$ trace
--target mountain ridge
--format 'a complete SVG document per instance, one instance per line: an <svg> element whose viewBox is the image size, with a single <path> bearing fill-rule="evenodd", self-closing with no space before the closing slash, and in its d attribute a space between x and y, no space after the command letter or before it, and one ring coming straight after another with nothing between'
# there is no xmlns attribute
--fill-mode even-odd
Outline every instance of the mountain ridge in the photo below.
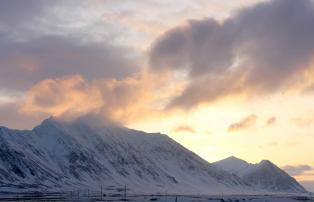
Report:
<svg viewBox="0 0 314 202"><path fill-rule="evenodd" d="M208 194L226 193L233 194L239 193L244 191L248 193L264 193L269 190L254 188L240 177L204 160L193 152L185 148L166 135L158 133L148 133L110 124L99 125L83 121L63 121L50 117L31 130L14 130L0 126L0 184L1 190L11 191L32 190L67 190L87 188L98 189L100 185L111 187L122 187L127 184L131 192L139 193Z"/></svg>
<svg viewBox="0 0 314 202"><path fill-rule="evenodd" d="M164 192L169 189L176 193L190 193L231 192L242 189L245 184L237 177L219 169L205 161L189 150L183 147L167 136L158 133L150 134L117 126L92 127L81 122L63 122L50 118L30 131L21 131L6 129L1 129L0 140L5 147L3 153L7 153L7 157L12 157L12 161L5 158L1 159L1 164L4 165L3 171L11 171L0 176L2 187L24 187L28 189L36 184L43 189L55 189L59 187L74 188L88 187L95 188L102 184L106 186L122 186L126 183L137 192ZM12 177L16 183L12 184L9 178L5 178L6 175Z"/></svg>

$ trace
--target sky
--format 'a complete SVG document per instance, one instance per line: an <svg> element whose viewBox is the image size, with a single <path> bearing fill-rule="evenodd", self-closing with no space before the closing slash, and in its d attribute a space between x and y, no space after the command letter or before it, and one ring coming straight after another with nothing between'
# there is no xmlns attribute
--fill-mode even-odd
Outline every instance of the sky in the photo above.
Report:
<svg viewBox="0 0 314 202"><path fill-rule="evenodd" d="M314 0L308 0L192 0L113 0L58 0L54 1L34 0L1 0L0 5L0 125L20 129L30 129L40 123L43 119L53 116L71 120L83 116L95 116L106 122L110 122L149 132L161 132L166 134L211 163L233 155L252 163L268 159L284 169L314 192L314 152L313 148L314 110L313 104L314 92Z"/></svg>

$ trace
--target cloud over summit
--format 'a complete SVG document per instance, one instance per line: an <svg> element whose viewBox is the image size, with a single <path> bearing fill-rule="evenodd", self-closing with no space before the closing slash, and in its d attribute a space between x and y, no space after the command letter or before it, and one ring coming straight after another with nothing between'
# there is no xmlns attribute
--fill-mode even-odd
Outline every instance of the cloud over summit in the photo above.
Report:
<svg viewBox="0 0 314 202"><path fill-rule="evenodd" d="M153 92L154 86L157 82L152 82L153 78L152 77L148 78L143 72L135 75L127 77L123 79L110 79L88 80L80 75L75 75L67 76L55 79L47 79L38 83L28 91L25 99L20 108L20 111L30 115L39 114L46 114L46 116L52 115L58 117L62 117L66 119L75 119L82 116L93 114L103 118L105 120L113 122L122 123L128 122L131 119L135 120L148 114L149 106L154 100ZM150 109L150 117L154 114Z"/></svg>

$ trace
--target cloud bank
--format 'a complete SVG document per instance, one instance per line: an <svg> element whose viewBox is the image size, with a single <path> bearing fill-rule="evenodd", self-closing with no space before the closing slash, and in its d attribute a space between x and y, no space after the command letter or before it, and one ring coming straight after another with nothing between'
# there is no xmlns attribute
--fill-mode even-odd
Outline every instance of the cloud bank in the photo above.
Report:
<svg viewBox="0 0 314 202"><path fill-rule="evenodd" d="M17 108L19 113L32 113L58 115L70 114L74 116L78 114L98 113L115 120L129 120L149 114L156 109L165 111L175 108L188 109L204 103L208 103L232 96L253 96L288 90L299 85L309 87L313 85L313 70L312 60L314 53L314 8L312 0L275 0L257 4L243 9L222 22L211 18L199 20L191 20L182 25L169 30L156 39L149 50L149 71L145 69L146 65L138 61L137 57L142 54L123 46L117 45L114 38L96 41L86 39L96 33L75 33L76 27L87 29L92 24L73 24L72 20L77 16L60 15L63 23L59 24L60 19L53 15L65 10L64 5L47 4L42 1L32 1L16 15L11 12L15 4L5 0L0 7L0 17L11 20L0 20L0 90L11 90L25 93L26 100L21 103L11 105ZM24 38L11 29L14 23L18 26L18 31L26 30ZM183 80L185 84L180 86L177 82ZM169 73L175 76L163 78ZM273 124L276 120L269 120L269 125ZM109 34L114 30L107 29ZM38 21L40 26L34 27ZM169 89L164 87L170 83ZM92 15L93 20L98 18ZM55 95L50 99L46 98Z"/></svg>
<svg viewBox="0 0 314 202"><path fill-rule="evenodd" d="M121 78L126 76L133 72L138 71L136 60L130 56L128 49L120 47L115 47L107 43L100 44L92 43L84 43L77 39L65 37L46 36L26 41L13 41L0 36L0 85L9 89L20 90L24 90L30 87L36 83L47 78L55 78L67 75L79 74L88 79L107 78Z"/></svg>
<svg viewBox="0 0 314 202"><path fill-rule="evenodd" d="M233 16L221 23L214 19L192 20L181 26L171 29L158 38L151 47L150 54L150 63L151 69L157 72L163 71L178 72L182 71L187 73L190 84L183 92L170 103L170 107L179 107L188 108L206 102L211 102L226 96L240 94L256 95L284 91L301 83L312 83L312 65L314 53L314 6L311 0L296 1L292 0L273 0L242 9Z"/></svg>
<svg viewBox="0 0 314 202"><path fill-rule="evenodd" d="M296 166L286 166L282 168L288 173L293 176L298 176L304 174L309 171L311 171L314 169L311 166L307 165L300 165Z"/></svg>

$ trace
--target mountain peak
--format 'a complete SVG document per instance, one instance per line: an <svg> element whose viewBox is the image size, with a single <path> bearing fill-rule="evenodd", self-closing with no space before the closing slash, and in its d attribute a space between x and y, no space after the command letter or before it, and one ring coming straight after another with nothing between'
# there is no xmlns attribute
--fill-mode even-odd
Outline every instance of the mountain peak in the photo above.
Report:
<svg viewBox="0 0 314 202"><path fill-rule="evenodd" d="M50 116L50 117L44 120L38 125L33 128L33 131L38 129L39 128L49 128L49 129L53 127L57 127L55 126L60 122L62 121L56 120L58 119L52 116Z"/></svg>
<svg viewBox="0 0 314 202"><path fill-rule="evenodd" d="M237 163L245 164L249 164L244 160L234 156L229 156L231 157L228 157L222 160L216 162L216 163L221 162L225 162L236 163L239 164Z"/></svg>
<svg viewBox="0 0 314 202"><path fill-rule="evenodd" d="M220 161L215 162L214 165L221 168L226 171L231 173L236 174L242 170L249 166L249 165L250 164L245 161L234 156L231 156L227 158Z"/></svg>
<svg viewBox="0 0 314 202"><path fill-rule="evenodd" d="M229 157L224 160L240 161L245 161L239 158L237 158L237 157L232 155L232 156Z"/></svg>
<svg viewBox="0 0 314 202"><path fill-rule="evenodd" d="M262 160L259 164L263 166L275 166L275 164L274 164L269 160Z"/></svg>

